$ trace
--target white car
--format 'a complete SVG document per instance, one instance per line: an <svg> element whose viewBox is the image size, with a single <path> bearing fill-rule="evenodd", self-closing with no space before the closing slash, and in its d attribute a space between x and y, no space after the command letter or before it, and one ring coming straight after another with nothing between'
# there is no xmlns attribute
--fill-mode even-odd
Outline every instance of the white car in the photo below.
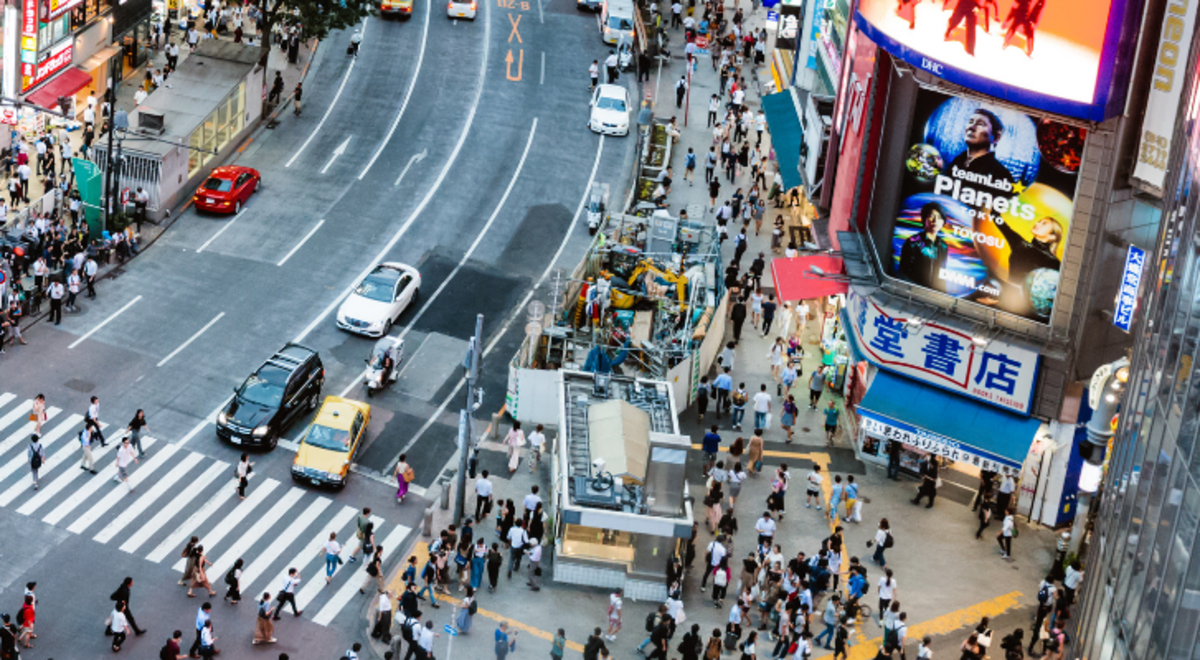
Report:
<svg viewBox="0 0 1200 660"><path fill-rule="evenodd" d="M474 20L476 16L476 2L473 0L463 1L465 0L449 0L447 12L448 17L453 18L461 18Z"/></svg>
<svg viewBox="0 0 1200 660"><path fill-rule="evenodd" d="M410 304L417 300L422 277L415 268L402 263L386 262L378 265L358 285L342 304L337 312L336 323L339 328L355 333L375 337L387 335L394 322Z"/></svg>
<svg viewBox="0 0 1200 660"><path fill-rule="evenodd" d="M626 88L618 85L608 84L600 84L596 89L591 100L591 111L588 126L593 132L609 135L622 136L628 135L630 121L629 98Z"/></svg>

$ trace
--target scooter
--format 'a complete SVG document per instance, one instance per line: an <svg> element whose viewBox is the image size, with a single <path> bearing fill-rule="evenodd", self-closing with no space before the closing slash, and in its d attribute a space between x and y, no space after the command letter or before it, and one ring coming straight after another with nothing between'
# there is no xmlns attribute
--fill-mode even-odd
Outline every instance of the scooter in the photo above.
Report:
<svg viewBox="0 0 1200 660"><path fill-rule="evenodd" d="M590 235L595 235L605 220L608 192L608 188L607 184L594 183L589 192L587 207L587 221Z"/></svg>
<svg viewBox="0 0 1200 660"><path fill-rule="evenodd" d="M396 380L403 357L404 343L400 338L385 336L377 341L373 348L371 355L366 361L368 365L364 376L367 393L369 397ZM392 364L385 378L384 357L390 357Z"/></svg>

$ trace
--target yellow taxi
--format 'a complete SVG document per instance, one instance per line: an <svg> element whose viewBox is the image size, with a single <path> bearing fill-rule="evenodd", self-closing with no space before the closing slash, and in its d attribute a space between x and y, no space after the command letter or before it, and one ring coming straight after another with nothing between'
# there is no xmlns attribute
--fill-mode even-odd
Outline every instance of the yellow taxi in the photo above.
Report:
<svg viewBox="0 0 1200 660"><path fill-rule="evenodd" d="M365 438L370 418L370 406L366 403L329 395L323 402L312 422L300 438L292 469L292 476L295 481L319 486L344 487L348 479L350 466L355 454Z"/></svg>
<svg viewBox="0 0 1200 660"><path fill-rule="evenodd" d="M413 11L413 0L381 0L380 11L383 16L396 16L405 19L411 18Z"/></svg>

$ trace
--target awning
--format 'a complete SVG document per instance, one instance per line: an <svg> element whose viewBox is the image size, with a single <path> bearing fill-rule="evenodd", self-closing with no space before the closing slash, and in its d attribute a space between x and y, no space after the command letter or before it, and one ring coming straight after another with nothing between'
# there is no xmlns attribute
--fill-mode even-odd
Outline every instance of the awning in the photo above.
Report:
<svg viewBox="0 0 1200 660"><path fill-rule="evenodd" d="M47 109L58 110L58 98L62 96L70 96L92 83L92 78L87 72L74 68L70 68L57 75L48 83L39 89L25 97L26 102L38 105Z"/></svg>
<svg viewBox="0 0 1200 660"><path fill-rule="evenodd" d="M930 453L998 472L1020 471L1035 436L1042 423L1038 420L1006 412L995 407L947 392L939 388L880 370L876 374L865 397L857 408L864 430L875 436L896 440Z"/></svg>
<svg viewBox="0 0 1200 660"><path fill-rule="evenodd" d="M790 89L762 97L762 107L766 116L772 144L783 180L784 188L789 189L802 185L802 181L799 169L800 150L803 138L803 133L796 103Z"/></svg>
<svg viewBox="0 0 1200 660"><path fill-rule="evenodd" d="M79 68L86 72L91 72L106 63L123 50L123 46L114 44L99 50L95 53Z"/></svg>
<svg viewBox="0 0 1200 660"><path fill-rule="evenodd" d="M843 273L842 258L825 255L813 255L790 258L777 258L772 260L771 269L777 299L786 302L817 298L847 292L848 286ZM810 271L814 266L826 274L839 276L838 280L819 276Z"/></svg>

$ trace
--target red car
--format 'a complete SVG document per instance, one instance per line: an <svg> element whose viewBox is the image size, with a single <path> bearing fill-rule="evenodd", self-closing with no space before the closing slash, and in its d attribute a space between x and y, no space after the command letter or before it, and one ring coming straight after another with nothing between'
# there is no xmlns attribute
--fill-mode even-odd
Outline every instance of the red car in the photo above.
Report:
<svg viewBox="0 0 1200 660"><path fill-rule="evenodd" d="M251 168L239 166L224 166L214 169L210 176L197 190L193 198L193 203L198 210L220 213L239 213L243 205L258 188L261 182L261 177L258 171Z"/></svg>

